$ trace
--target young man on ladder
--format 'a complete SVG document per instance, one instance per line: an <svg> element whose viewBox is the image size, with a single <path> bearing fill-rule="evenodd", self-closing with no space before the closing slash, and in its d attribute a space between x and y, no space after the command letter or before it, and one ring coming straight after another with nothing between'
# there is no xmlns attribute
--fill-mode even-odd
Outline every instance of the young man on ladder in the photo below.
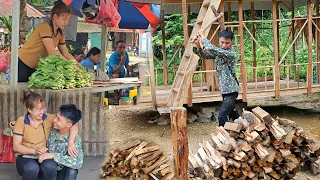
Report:
<svg viewBox="0 0 320 180"><path fill-rule="evenodd" d="M216 67L218 79L219 88L223 98L223 102L221 107L220 107L218 119L219 121L219 126L223 126L228 121L228 117L234 120L238 118L239 116L238 112L235 109L235 103L238 96L239 88L239 83L236 77L236 66L237 54L232 47L232 42L234 35L231 30L224 30L220 32L219 43L220 48L213 45L210 42L205 36L204 31L200 30L193 38L193 42L198 48L195 53L200 56L201 59L211 59L216 61Z"/></svg>

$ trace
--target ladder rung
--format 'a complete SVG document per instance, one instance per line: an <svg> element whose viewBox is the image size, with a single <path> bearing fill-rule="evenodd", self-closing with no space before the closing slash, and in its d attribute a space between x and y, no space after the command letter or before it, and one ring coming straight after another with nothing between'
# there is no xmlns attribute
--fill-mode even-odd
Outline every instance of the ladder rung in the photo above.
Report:
<svg viewBox="0 0 320 180"><path fill-rule="evenodd" d="M208 8L210 4L210 1L208 2L203 3L203 7Z"/></svg>
<svg viewBox="0 0 320 180"><path fill-rule="evenodd" d="M197 24L201 25L203 22L203 20L199 19L197 22Z"/></svg>
<svg viewBox="0 0 320 180"><path fill-rule="evenodd" d="M186 54L184 55L186 58L190 58L191 56L191 54Z"/></svg>
<svg viewBox="0 0 320 180"><path fill-rule="evenodd" d="M178 88L172 88L173 91L178 92L179 92L180 89Z"/></svg>

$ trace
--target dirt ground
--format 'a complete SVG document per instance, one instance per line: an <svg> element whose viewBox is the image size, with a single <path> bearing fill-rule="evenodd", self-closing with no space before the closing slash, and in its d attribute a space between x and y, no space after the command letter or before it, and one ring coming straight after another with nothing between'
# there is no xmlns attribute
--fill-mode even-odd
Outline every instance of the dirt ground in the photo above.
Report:
<svg viewBox="0 0 320 180"><path fill-rule="evenodd" d="M118 109L106 110L107 120L106 118L109 144L110 149L112 149L120 144L125 140L132 138L139 138L149 142L155 143L159 146L161 151L165 152L172 160L172 148L171 129L170 125L164 126L159 126L156 124L151 124L147 122L158 113L147 107L141 106L135 106L129 109ZM277 107L273 108L267 109L270 114L277 115L280 117L288 118L296 121L308 131L313 132L317 132L319 134L313 133L313 135L320 140L320 117L318 113L306 114L302 111L291 108L282 108ZM210 137L210 133L212 133L217 125L217 122L203 123L196 122L192 124L188 124L188 130L189 152L190 154L194 154L197 150L199 146L198 144L204 140L208 140ZM295 179L304 180L320 180L320 176L314 176L307 172L300 172ZM110 179L119 179L117 178L107 178Z"/></svg>

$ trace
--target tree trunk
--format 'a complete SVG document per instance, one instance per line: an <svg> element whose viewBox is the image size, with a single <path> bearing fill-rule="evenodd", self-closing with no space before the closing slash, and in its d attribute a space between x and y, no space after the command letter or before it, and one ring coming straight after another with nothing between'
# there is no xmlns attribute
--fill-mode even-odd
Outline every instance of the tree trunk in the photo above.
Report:
<svg viewBox="0 0 320 180"><path fill-rule="evenodd" d="M27 35L26 28L26 23L27 13L26 4L26 0L20 0L20 21L19 28L20 26L19 31L20 37L19 37L20 39L19 44L23 44L25 43L26 33Z"/></svg>

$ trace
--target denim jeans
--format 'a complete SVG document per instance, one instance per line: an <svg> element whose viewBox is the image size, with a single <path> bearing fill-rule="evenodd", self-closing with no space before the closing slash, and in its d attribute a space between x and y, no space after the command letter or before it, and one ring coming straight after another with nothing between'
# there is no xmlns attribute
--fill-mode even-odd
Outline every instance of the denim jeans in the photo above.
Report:
<svg viewBox="0 0 320 180"><path fill-rule="evenodd" d="M64 167L62 170L58 171L57 180L76 180L78 172L78 170L77 169L73 169L68 167Z"/></svg>
<svg viewBox="0 0 320 180"><path fill-rule="evenodd" d="M16 167L19 175L22 176L22 180L56 180L57 174L57 164L53 161L55 160L44 160L41 164L40 162L39 164L37 159L24 158L20 156L18 156L16 162Z"/></svg>
<svg viewBox="0 0 320 180"><path fill-rule="evenodd" d="M220 107L218 119L219 121L219 126L224 126L225 123L228 122L228 117L234 120L238 118L239 116L238 112L235 109L235 103L238 96L238 92L233 92L235 93L223 94L222 93L223 101L222 106Z"/></svg>

